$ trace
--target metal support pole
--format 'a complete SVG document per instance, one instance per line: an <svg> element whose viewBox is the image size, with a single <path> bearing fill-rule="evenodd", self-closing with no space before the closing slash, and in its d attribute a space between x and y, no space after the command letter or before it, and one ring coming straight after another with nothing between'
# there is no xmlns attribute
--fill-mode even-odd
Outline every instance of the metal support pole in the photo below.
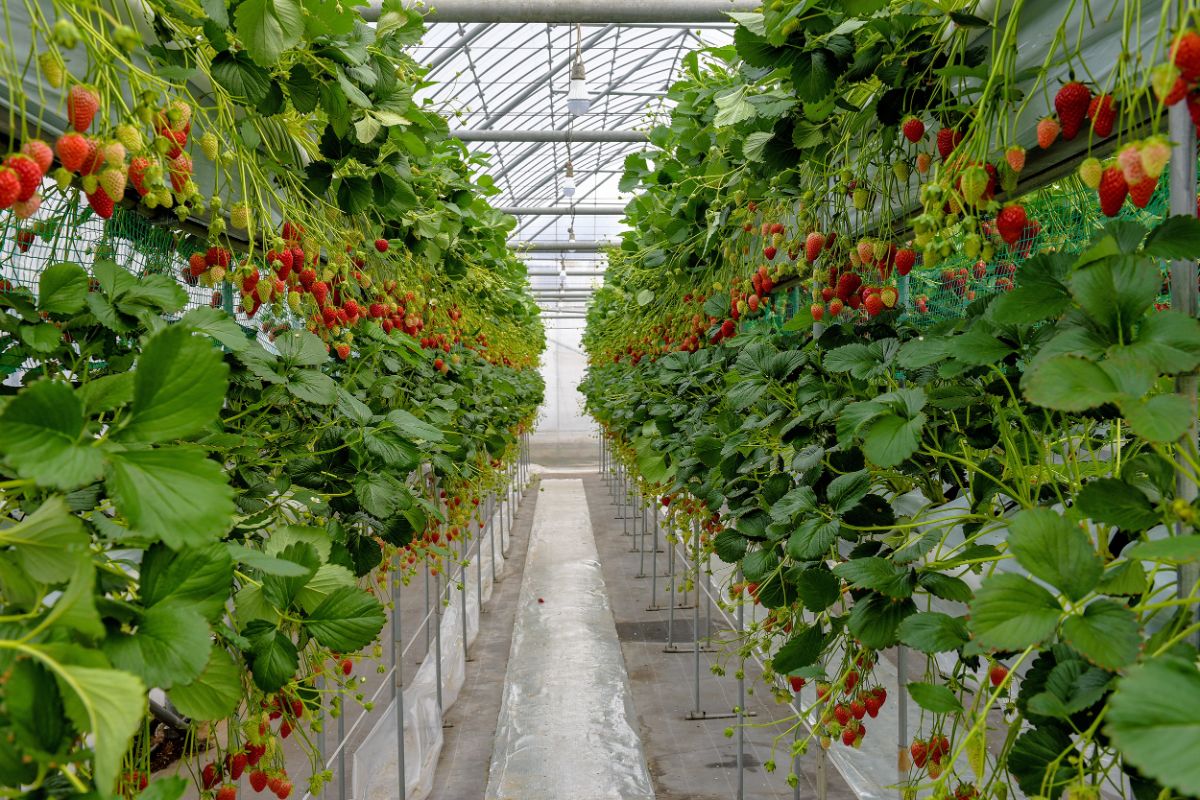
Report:
<svg viewBox="0 0 1200 800"><path fill-rule="evenodd" d="M1196 183L1197 153L1196 132L1185 103L1177 103L1169 109L1169 136L1173 143L1170 165L1170 191L1169 206L1171 214L1195 216L1197 189ZM1176 456L1176 498L1190 504L1197 498L1197 485L1188 475L1187 461L1195 458L1197 451L1197 392L1200 379L1195 373L1176 377L1176 393L1186 400L1190 408L1191 424L1178 445L1180 451ZM1198 307L1196 262L1188 260L1177 260L1170 263L1171 308L1193 318L1197 316ZM1178 565L1177 580L1177 593L1180 598L1190 597L1200 579L1200 561ZM1184 535L1190 531L1183 523L1175 523L1175 535ZM1174 20L1179 23L1178 4L1172 3ZM1190 637L1195 645L1200 646L1200 632ZM1194 617L1200 610L1193 610Z"/></svg>
<svg viewBox="0 0 1200 800"><path fill-rule="evenodd" d="M440 571L434 578L434 584L436 591L434 606L435 630L435 661L436 695L439 720L443 718L442 662L441 607L441 576Z"/></svg>
<svg viewBox="0 0 1200 800"><path fill-rule="evenodd" d="M432 23L498 22L525 23L563 23L591 25L607 23L678 23L729 22L725 12L751 12L760 6L759 0L657 0L653 4L638 0L545 0L441 0L432 8L428 21ZM365 20L378 21L382 0L373 0L361 13ZM404 5L424 11L429 10L415 0L405 0Z"/></svg>
<svg viewBox="0 0 1200 800"><path fill-rule="evenodd" d="M465 663L471 661L468 650L467 582L466 571L468 560L466 534L472 524L468 520L467 530L460 530L459 539L460 567L460 606L462 621L462 638L464 659Z"/></svg>
<svg viewBox="0 0 1200 800"><path fill-rule="evenodd" d="M493 591L497 579L496 566L496 555L497 557L496 545L495 526L494 521L497 514L495 494L489 495L489 515L488 530L490 545L490 556ZM503 525L503 515L499 516Z"/></svg>
<svg viewBox="0 0 1200 800"><path fill-rule="evenodd" d="M694 676L694 706L693 713L695 717L700 717L702 713L700 707L700 648L699 625L699 595L693 609L693 638ZM696 572L695 580L698 591L700 573L699 568L700 548L700 526L693 521L694 535L694 545L695 551L694 555Z"/></svg>
<svg viewBox="0 0 1200 800"><path fill-rule="evenodd" d="M404 734L403 669L403 654L400 579L393 577L392 582L393 617L392 623L394 680L393 689L396 711L398 791L400 800L406 798L406 766ZM396 576L403 565L397 557L397 566L392 576Z"/></svg>
<svg viewBox="0 0 1200 800"><path fill-rule="evenodd" d="M657 580L658 576L657 569L657 555L659 551L659 537L660 529L658 516L660 507L656 504L653 509L654 518L653 519L654 527L652 552L651 585L651 597L649 607L650 611L657 607Z"/></svg>
<svg viewBox="0 0 1200 800"><path fill-rule="evenodd" d="M744 722L746 694L745 689L744 662L738 673L737 741L737 761L738 779L737 800L744 800ZM744 631L744 599L739 595L737 615L739 638ZM741 585L743 576L739 565L737 573L737 583Z"/></svg>
<svg viewBox="0 0 1200 800"><path fill-rule="evenodd" d="M346 789L346 773L345 750L344 744L345 740L345 709L344 704L337 718L338 748L337 766L338 776L338 794L339 800L346 800L347 796Z"/></svg>
<svg viewBox="0 0 1200 800"><path fill-rule="evenodd" d="M427 562L425 568L424 595L425 593L425 650L428 654L431 640L431 630L432 618L430 614L431 610L431 573Z"/></svg>
<svg viewBox="0 0 1200 800"><path fill-rule="evenodd" d="M899 644L897 651L897 682L898 742L897 765L900 781L904 781L908 778L909 740L907 712L908 708L907 675L907 648Z"/></svg>
<svg viewBox="0 0 1200 800"><path fill-rule="evenodd" d="M675 565L675 554L676 545L670 542L670 535L668 532L669 556L669 568L668 572L669 576L670 592L669 607L668 630L668 649L674 649L673 626L676 606Z"/></svg>

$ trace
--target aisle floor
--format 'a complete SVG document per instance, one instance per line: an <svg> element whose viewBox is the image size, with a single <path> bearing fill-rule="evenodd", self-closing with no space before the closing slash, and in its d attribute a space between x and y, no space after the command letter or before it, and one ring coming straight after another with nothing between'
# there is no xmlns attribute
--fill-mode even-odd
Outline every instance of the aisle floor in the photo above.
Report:
<svg viewBox="0 0 1200 800"><path fill-rule="evenodd" d="M577 479L543 479L538 493L493 754L486 800L602 800L648 800L654 796L639 737L634 728L630 687L599 563L582 481Z"/></svg>
<svg viewBox="0 0 1200 800"><path fill-rule="evenodd" d="M535 436L533 452L542 480L528 491L525 513L550 520L542 535L590 543L602 575L601 592L593 596L594 607L573 609L574 625L592 626L598 618L613 626L629 698L619 704L630 711L628 722L641 746L589 787L573 784L564 789L551 775L541 788L533 784L512 795L492 794L504 777L491 770L489 792L444 784L443 778L464 771L478 776L484 752L494 761L518 742L504 737L505 712L498 712L502 695L512 691L511 675L499 686L503 671L495 659L512 633L506 624L468 667L467 682L474 689L450 711L453 728L438 767L434 800L466 800L480 797L567 798L586 800L614 797L653 797L659 800L731 800L738 797L737 740L724 734L737 721L726 718L688 719L694 704L695 679L690 606L676 610L674 634L678 652L667 652L668 580L656 580L657 598L651 598L649 537L643 558L611 498L609 483L597 472L596 439L539 443ZM781 722L788 714L761 684L758 666L752 660L746 664L747 710L755 715L746 719L742 796L748 800L786 800L803 797L848 800L853 795L835 769L823 763L817 747L800 759L800 783L795 791L786 784L791 736ZM712 714L730 713L737 704L736 656L727 645L700 652L700 708ZM563 670L542 652L527 669L541 681L566 680L572 703L570 719L587 728L601 723L611 704L597 711L588 698L597 687L588 682L598 673L588 663ZM575 770L574 779L585 775L586 752L596 745L584 736L568 733L553 720L555 704L524 706L551 729L530 731L544 742L530 743L530 753L547 740L552 746L540 754L556 761L552 771ZM543 557L532 551L526 561L517 613L546 614L546 604L564 602L548 597L562 581L558 577L550 588L532 576ZM649 773L653 794L611 794L602 789L643 758ZM715 642L728 627L714 609ZM660 576L668 572L665 542L658 553ZM579 634L558 618L564 643ZM579 537L578 513L588 516L587 539ZM702 597L700 633L704 634L707 598ZM605 693L620 697L626 690L605 685ZM724 677L711 674L714 663L727 669ZM769 774L763 763L773 758L779 767ZM495 607L509 609L511 594ZM590 554L575 552L573 557L586 561ZM510 658L518 659L520 647L513 646ZM530 534L531 551L539 536ZM511 579L505 593L516 592ZM688 605L681 593L676 605ZM546 562L551 573L562 569ZM819 790L824 772L825 792Z"/></svg>

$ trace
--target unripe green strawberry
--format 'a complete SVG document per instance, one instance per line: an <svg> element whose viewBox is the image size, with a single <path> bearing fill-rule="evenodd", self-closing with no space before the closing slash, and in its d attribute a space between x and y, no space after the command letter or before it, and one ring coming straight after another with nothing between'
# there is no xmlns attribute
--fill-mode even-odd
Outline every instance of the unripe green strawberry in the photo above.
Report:
<svg viewBox="0 0 1200 800"><path fill-rule="evenodd" d="M1144 172L1148 177L1156 179L1161 175L1170 158L1171 148L1169 141L1163 136L1154 136L1143 142L1141 149L1141 159Z"/></svg>
<svg viewBox="0 0 1200 800"><path fill-rule="evenodd" d="M858 210L865 210L869 201L869 193L866 189L860 188L856 188L852 194L852 200L854 207Z"/></svg>
<svg viewBox="0 0 1200 800"><path fill-rule="evenodd" d="M95 175L87 175L82 177L82 186L85 193L90 195L95 193L99 187L99 178Z"/></svg>
<svg viewBox="0 0 1200 800"><path fill-rule="evenodd" d="M140 38L136 30L127 25L118 25L113 30L111 35L113 41L117 47L127 54L133 52L140 44Z"/></svg>
<svg viewBox="0 0 1200 800"><path fill-rule="evenodd" d="M78 43L80 34L78 29L72 21L64 18L59 18L55 23L52 29L52 40L57 44L66 49L73 49Z"/></svg>
<svg viewBox="0 0 1200 800"><path fill-rule="evenodd" d="M209 268L208 272L213 283L218 283L224 280L227 275L227 269L219 264Z"/></svg>
<svg viewBox="0 0 1200 800"><path fill-rule="evenodd" d="M302 298L299 291L292 291L288 293L287 302L289 309L294 313L300 314L302 307Z"/></svg>
<svg viewBox="0 0 1200 800"><path fill-rule="evenodd" d="M230 210L230 223L234 229L245 230L249 227L249 209L247 203L235 203Z"/></svg>
<svg viewBox="0 0 1200 800"><path fill-rule="evenodd" d="M128 152L137 153L141 151L144 146L144 142L140 132L134 125L127 123L122 123L117 126L116 133L116 137L119 142L124 145Z"/></svg>
<svg viewBox="0 0 1200 800"><path fill-rule="evenodd" d="M216 135L209 130L200 137L199 142L203 154L211 161L217 161L219 154L219 141Z"/></svg>
<svg viewBox="0 0 1200 800"><path fill-rule="evenodd" d="M895 161L892 166L893 173L900 182L908 182L911 172L908 163L904 161Z"/></svg>
<svg viewBox="0 0 1200 800"><path fill-rule="evenodd" d="M127 178L125 170L120 167L111 167L104 170L100 176L100 186L107 195L116 202L121 200L124 196L126 186Z"/></svg>
<svg viewBox="0 0 1200 800"><path fill-rule="evenodd" d="M125 146L119 141L113 140L104 144L101 150L104 163L117 167L122 167L127 154Z"/></svg>
<svg viewBox="0 0 1200 800"><path fill-rule="evenodd" d="M48 84L54 88L60 88L64 85L66 76L66 71L62 62L57 53L49 51L40 54L38 58L39 66Z"/></svg>
<svg viewBox="0 0 1200 800"><path fill-rule="evenodd" d="M990 239L985 242L980 255L982 259L989 262L993 260L995 256L995 248Z"/></svg>
<svg viewBox="0 0 1200 800"><path fill-rule="evenodd" d="M961 177L961 190L964 201L969 205L975 205L979 203L987 186L988 176L984 168L978 165L973 165L965 170Z"/></svg>
<svg viewBox="0 0 1200 800"><path fill-rule="evenodd" d="M273 287L271 281L259 281L255 287L255 291L260 301L267 302L271 297L273 291Z"/></svg>
<svg viewBox="0 0 1200 800"><path fill-rule="evenodd" d="M1100 181L1103 170L1101 163L1097 158L1091 157L1086 159L1080 164L1079 171L1079 175L1082 181L1088 188L1095 189L1099 186Z"/></svg>

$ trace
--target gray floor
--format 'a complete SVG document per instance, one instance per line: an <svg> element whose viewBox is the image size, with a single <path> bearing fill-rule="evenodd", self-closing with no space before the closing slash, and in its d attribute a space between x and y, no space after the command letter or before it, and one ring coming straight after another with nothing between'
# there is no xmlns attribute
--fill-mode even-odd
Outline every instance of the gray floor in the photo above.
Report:
<svg viewBox="0 0 1200 800"><path fill-rule="evenodd" d="M630 683L637 726L658 800L731 800L738 796L737 743L723 734L733 719L687 720L693 705L693 664L690 609L676 611L676 638L686 652L665 653L667 610L647 611L651 603L649 578L638 578L641 556L632 549L633 537L625 535L607 485L596 471L596 440L539 442L535 436L531 452L544 478L565 477L583 479L594 535ZM511 571L501 585L468 665L467 688L450 713L451 728L438 766L434 800L473 800L483 797L504 681L502 665L508 657L512 623L521 575ZM774 741L785 730L778 722L787 716L760 681L756 665L747 662L747 709L756 715L747 721L743 796L748 800L818 798L819 770L825 774L829 799L848 800L853 795L832 766L821 769L816 747L800 760L800 784L796 791L787 785L789 735ZM737 705L736 659L726 651L702 652L700 670L700 708L710 713L729 712ZM537 499L537 483L526 496L509 564L516 571ZM659 606L667 606L666 580L658 580ZM709 666L719 661L727 669L724 677L713 676ZM769 774L762 764L773 757L779 767ZM666 573L665 554L660 554L659 572Z"/></svg>

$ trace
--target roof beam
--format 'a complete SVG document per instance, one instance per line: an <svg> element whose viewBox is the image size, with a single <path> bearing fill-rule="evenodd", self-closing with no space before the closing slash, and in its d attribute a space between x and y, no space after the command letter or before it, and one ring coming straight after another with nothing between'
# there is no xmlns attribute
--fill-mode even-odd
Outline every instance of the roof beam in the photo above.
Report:
<svg viewBox="0 0 1200 800"><path fill-rule="evenodd" d="M608 23L681 23L728 22L727 11L752 12L761 6L760 0L633 0L438 0L428 3L417 0L404 0L405 5L428 13L427 22L553 23L603 24ZM363 18L369 21L377 20L380 13L381 0L372 0L362 13Z"/></svg>
<svg viewBox="0 0 1200 800"><path fill-rule="evenodd" d="M503 130L462 129L449 132L450 135L466 142L537 142L541 143L560 142L570 143L577 142L645 142L649 139L645 132L634 130L597 130L565 129L519 130L515 129Z"/></svg>
<svg viewBox="0 0 1200 800"><path fill-rule="evenodd" d="M480 23L463 32L456 40L439 47L439 49L445 48L430 60L428 67L427 77L432 75L447 61L489 29L491 25L487 23Z"/></svg>
<svg viewBox="0 0 1200 800"><path fill-rule="evenodd" d="M507 243L511 249L521 252L567 252L572 251L591 252L600 251L608 247L614 246L619 243L600 240L584 241L565 241L561 242L549 241L517 241L511 240Z"/></svg>
<svg viewBox="0 0 1200 800"><path fill-rule="evenodd" d="M610 216L625 216L625 206L613 204L607 205L579 206L575 205L557 206L522 206L500 207L497 211L515 216L560 216L583 215Z"/></svg>

